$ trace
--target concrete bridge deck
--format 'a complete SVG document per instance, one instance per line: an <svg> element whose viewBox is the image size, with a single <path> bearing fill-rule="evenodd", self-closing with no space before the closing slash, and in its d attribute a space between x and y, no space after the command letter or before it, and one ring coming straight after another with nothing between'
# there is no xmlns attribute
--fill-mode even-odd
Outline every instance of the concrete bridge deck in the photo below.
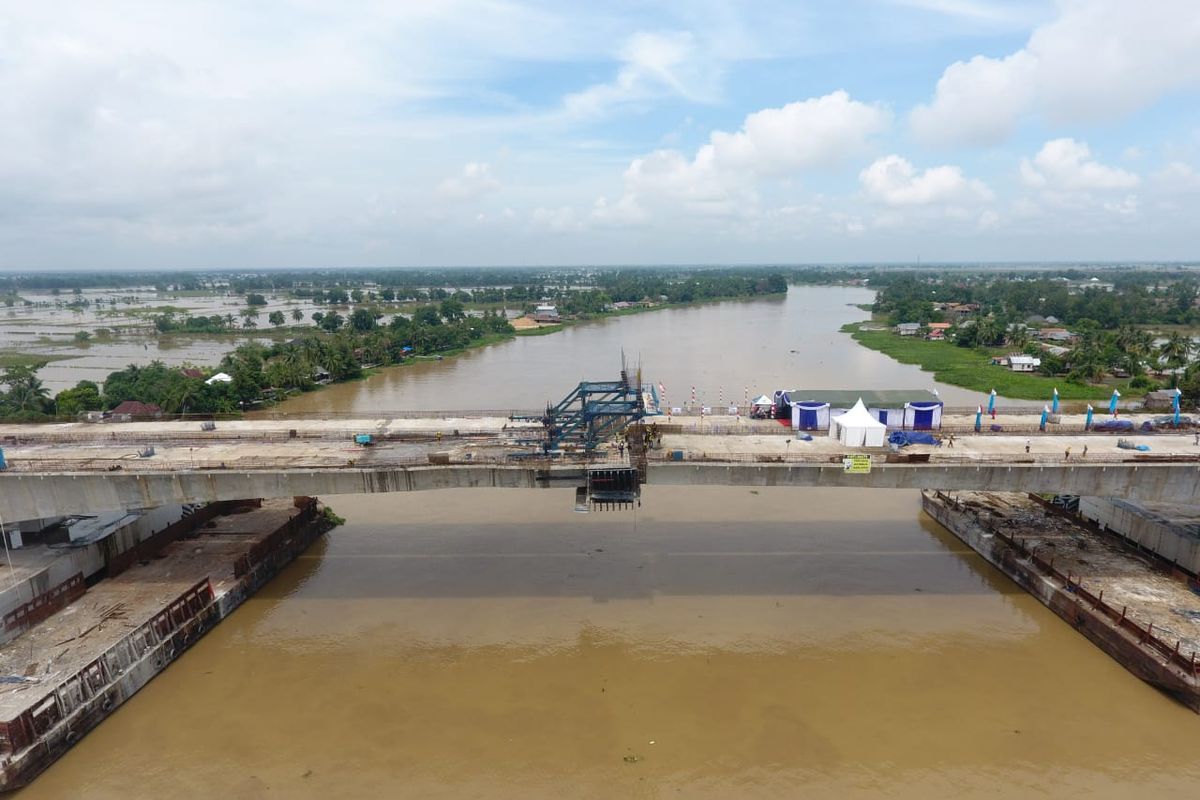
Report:
<svg viewBox="0 0 1200 800"><path fill-rule="evenodd" d="M10 469L0 473L0 516L5 520L227 499L419 490L458 487L554 488L581 485L588 465L628 463L614 446L588 458L526 458L540 426L494 417L445 419L298 421L261 420L219 424L216 431L201 431L198 423L165 422L98 425L0 426L0 437ZM1200 478L1200 451L1192 434L958 434L953 447L911 446L903 452L929 457L926 463L888 463L886 449L848 449L824 435L800 442L778 423L742 420L734 429L690 427L693 432L664 434L661 448L650 452L646 483L679 485L818 486L1046 492L1125 497L1183 503L1195 502ZM844 474L840 458L848 453L871 454L873 464L869 474ZM353 433L372 433L381 439L373 448L353 444ZM1149 445L1146 453L1116 447L1119 438ZM153 443L155 455L139 458L138 451Z"/></svg>

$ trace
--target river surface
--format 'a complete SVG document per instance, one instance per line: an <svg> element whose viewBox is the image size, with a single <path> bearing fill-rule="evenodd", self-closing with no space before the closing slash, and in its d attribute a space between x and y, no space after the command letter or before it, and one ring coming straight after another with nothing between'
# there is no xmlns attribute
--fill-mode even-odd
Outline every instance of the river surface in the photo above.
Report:
<svg viewBox="0 0 1200 800"><path fill-rule="evenodd" d="M873 302L875 292L860 288L793 286L786 297L663 309L630 316L606 318L543 336L521 337L440 361L426 361L384 370L362 381L339 384L291 399L275 409L281 413L335 411L373 414L392 410L531 409L562 399L581 380L616 380L623 351L631 370L641 363L645 381L665 385L671 406L684 406L695 386L699 403L716 407L784 389L798 388L817 389L937 389L946 404L965 406L987 401L982 394L932 381L932 375L861 346L839 330L844 324L869 317L854 305Z"/></svg>
<svg viewBox="0 0 1200 800"><path fill-rule="evenodd" d="M323 498L347 519L23 791L20 800L51 798L536 798L1181 797L1193 794L1200 778L1200 718L1136 679L920 512L918 495L911 491L648 487L638 511L574 514L571 490L472 490ZM795 303L833 328L860 313L843 305L857 296L845 290L802 290L810 305L795 290L787 302L730 304L637 316L491 348L460 360L409 368L302 398L306 404L340 396L339 409L480 406L482 401L430 402L480 391L519 408L561 395L569 382L611 375L622 342L670 385L696 375L736 375L764 391L776 380L807 386L929 386L827 330L807 359L777 354L802 344L781 320ZM641 343L621 326L643 326L663 338ZM759 339L782 334L788 338L760 352Z"/></svg>

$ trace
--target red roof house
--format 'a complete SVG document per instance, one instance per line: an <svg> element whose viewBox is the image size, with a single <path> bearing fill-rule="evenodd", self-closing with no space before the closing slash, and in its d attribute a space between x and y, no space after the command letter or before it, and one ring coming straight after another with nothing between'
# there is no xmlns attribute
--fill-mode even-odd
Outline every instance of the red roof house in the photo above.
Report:
<svg viewBox="0 0 1200 800"><path fill-rule="evenodd" d="M128 415L132 417L160 417L162 413L161 408L156 405L133 400L128 400L123 402L111 411L115 415Z"/></svg>

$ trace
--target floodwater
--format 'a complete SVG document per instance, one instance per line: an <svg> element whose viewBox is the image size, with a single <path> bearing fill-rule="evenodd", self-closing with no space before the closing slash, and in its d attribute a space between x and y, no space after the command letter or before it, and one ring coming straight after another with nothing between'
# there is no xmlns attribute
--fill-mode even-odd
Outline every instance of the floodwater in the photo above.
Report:
<svg viewBox="0 0 1200 800"><path fill-rule="evenodd" d="M426 361L380 372L362 381L341 384L291 399L275 409L281 413L337 411L372 414L391 410L536 409L549 401L558 402L581 380L616 380L623 351L631 369L641 362L645 381L665 385L669 404L682 407L696 387L698 403L718 407L782 389L936 388L947 405L973 406L986 399L981 394L932 381L932 375L859 345L838 329L846 323L866 319L869 315L853 305L873 302L874 292L863 288L792 286L786 298L726 302L603 319L544 336L522 337L441 361Z"/></svg>
<svg viewBox="0 0 1200 800"><path fill-rule="evenodd" d="M912 491L650 488L636 513L574 514L572 491L492 490L326 498L347 520L50 768L20 798L420 798L1063 797L1189 796L1200 777L1200 718L1133 677L922 514Z"/></svg>
<svg viewBox="0 0 1200 800"><path fill-rule="evenodd" d="M1200 778L1200 717L1139 681L921 513L918 494L910 491L648 487L638 511L575 514L570 490L471 490L324 498L347 520L83 740L21 795L21 800L72 798L586 798L1127 797L1190 796ZM788 301L726 304L636 316L501 345L452 361L406 368L302 398L290 408L377 409L534 406L583 379L613 375L622 345L670 389L749 383L753 392L784 386L928 387L927 377L856 346L835 329L861 313L844 303L866 301L857 290L794 290Z"/></svg>
<svg viewBox="0 0 1200 800"><path fill-rule="evenodd" d="M235 334L216 338L199 335L157 336L151 321L151 310L168 306L185 310L189 315L236 315L246 307L241 295L156 293L151 286L127 290L87 289L78 297L91 303L87 308L76 310L55 306L75 301L75 295L21 292L21 297L36 305L0 308L0 349L58 359L39 370L39 377L53 394L86 379L100 384L111 372L121 370L132 363L143 365L157 359L174 368L189 364L215 367L226 353L246 341L270 342L260 333L272 328L267 318L272 311L283 311L289 325L312 325L311 314L317 308L309 302L269 296L267 305L259 307L258 329L235 329ZM82 330L93 334L103 328L117 334L109 339L78 343L72 338ZM291 319L292 310L300 310L303 318L299 323Z"/></svg>

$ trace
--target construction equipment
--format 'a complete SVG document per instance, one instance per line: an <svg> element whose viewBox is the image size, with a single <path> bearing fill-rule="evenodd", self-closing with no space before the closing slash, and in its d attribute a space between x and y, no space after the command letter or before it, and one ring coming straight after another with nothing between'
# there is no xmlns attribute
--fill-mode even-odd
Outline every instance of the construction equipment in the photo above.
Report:
<svg viewBox="0 0 1200 800"><path fill-rule="evenodd" d="M574 448L589 452L624 429L628 425L643 418L646 414L639 370L635 381L630 381L627 370L622 368L619 381L583 381L559 403L548 406L542 417L512 417L517 420L540 421L544 427L545 437L541 444L544 453Z"/></svg>

